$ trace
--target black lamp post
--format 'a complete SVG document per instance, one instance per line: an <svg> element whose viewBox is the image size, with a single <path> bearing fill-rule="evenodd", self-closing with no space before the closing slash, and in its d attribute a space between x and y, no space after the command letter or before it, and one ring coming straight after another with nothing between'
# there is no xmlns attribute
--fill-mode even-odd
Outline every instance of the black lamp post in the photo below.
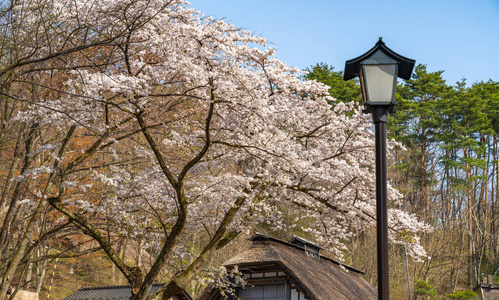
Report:
<svg viewBox="0 0 499 300"><path fill-rule="evenodd" d="M409 79L416 61L400 55L388 48L380 38L374 47L364 54L356 58L346 61L344 76L345 81L359 76L365 108L364 113L372 113L375 126L376 154L376 202L377 238L378 284L378 300L389 300L388 242L387 207L387 179L386 156L386 125L389 113L394 111L397 77L404 79Z"/></svg>

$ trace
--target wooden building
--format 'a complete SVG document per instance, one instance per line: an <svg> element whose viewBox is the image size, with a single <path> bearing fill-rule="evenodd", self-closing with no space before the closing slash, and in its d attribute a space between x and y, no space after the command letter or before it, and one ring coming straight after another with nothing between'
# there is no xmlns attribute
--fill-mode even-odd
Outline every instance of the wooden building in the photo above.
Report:
<svg viewBox="0 0 499 300"><path fill-rule="evenodd" d="M256 235L249 239L253 242L249 248L227 261L224 265L229 268L237 265L248 283L244 288L236 285L235 290L238 297L244 300L354 300L364 300L377 299L377 290L362 278L363 272L352 267L341 264L320 254L321 247L314 243L298 237L293 238L290 242L287 242L263 235ZM208 287L197 300L207 300L236 299L236 297L229 296L225 297L217 288Z"/></svg>
<svg viewBox="0 0 499 300"><path fill-rule="evenodd" d="M477 295L479 300L499 300L499 285L493 283L493 277L492 275L488 275L485 281L482 283L476 286L473 290Z"/></svg>
<svg viewBox="0 0 499 300"><path fill-rule="evenodd" d="M13 290L9 287L8 287L6 300L7 299L11 299L11 296L12 298L12 300L39 300L39 296L37 293L24 290L20 290L20 289L16 291L15 289ZM12 293L14 293L16 294L12 297Z"/></svg>

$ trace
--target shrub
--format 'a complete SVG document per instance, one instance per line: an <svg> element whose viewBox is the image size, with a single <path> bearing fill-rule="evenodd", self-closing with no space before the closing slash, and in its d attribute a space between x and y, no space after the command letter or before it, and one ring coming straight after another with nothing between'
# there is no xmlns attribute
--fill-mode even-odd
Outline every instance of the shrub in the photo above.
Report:
<svg viewBox="0 0 499 300"><path fill-rule="evenodd" d="M423 280L421 280L416 282L415 294L415 298L418 299L438 299L434 297L437 295L436 294L436 291L434 287ZM432 296L431 297L431 298L428 297Z"/></svg>
<svg viewBox="0 0 499 300"><path fill-rule="evenodd" d="M478 299L477 298L477 294L470 290L467 290L463 291L458 291L454 293L450 294L447 294L447 297L451 299L464 300Z"/></svg>

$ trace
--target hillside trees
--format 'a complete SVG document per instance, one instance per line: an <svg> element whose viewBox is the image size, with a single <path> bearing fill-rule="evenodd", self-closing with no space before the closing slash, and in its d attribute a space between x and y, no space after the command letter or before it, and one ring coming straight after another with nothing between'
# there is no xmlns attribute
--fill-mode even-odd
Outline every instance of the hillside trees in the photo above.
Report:
<svg viewBox="0 0 499 300"><path fill-rule="evenodd" d="M494 207L496 158L494 157L497 147L493 142L496 131L494 127L494 107L497 102L497 83L492 81L476 83L467 88L464 82L458 82L455 87L448 86L440 79L441 72L427 73L426 68L418 67L412 80L404 87L422 95L416 86L424 86L433 90L434 100L430 102L422 102L416 99L403 100L400 112L395 115L395 129L408 120L413 120L409 127L411 130L401 134L397 130L392 131L394 138L404 140L421 163L419 167L421 171L409 177L420 179L420 184L413 186L409 193L409 199L414 199L415 192L425 196L426 209L430 209L422 218L454 236L453 240L462 242L456 244L456 250L464 247L462 237L466 237L467 243L465 249L468 257L467 268L467 285L470 289L480 280L482 272L489 272L497 262L490 255L497 246L492 243L493 236L486 233L495 230L494 220L497 216L490 211ZM453 292L458 281L460 262L456 261L450 271L450 282ZM434 258L441 263L444 256L448 256L447 250L443 249ZM425 129L424 135L410 135L411 131L422 133ZM450 255L461 257L461 249ZM407 119L408 114L414 111L418 112ZM419 210L418 205L413 204L412 209ZM402 89L401 94L411 95Z"/></svg>
<svg viewBox="0 0 499 300"><path fill-rule="evenodd" d="M160 1L122 0L96 3L83 1L15 2L6 29L26 31L22 46L12 44L19 58L2 64L3 100L10 105L9 157L18 157L15 152L24 154L15 163L14 171L4 179L6 213L2 212L3 227L12 229L9 239L2 237L6 263L2 265L0 298L4 297L8 285L30 260L31 251L56 235L69 237L60 246L60 256L78 254L75 233L83 243L90 239L104 252L132 286L132 299L145 299L154 280L167 283L152 296L166 299L188 287L201 272L211 272L207 265L214 253L242 233L248 232L258 224L265 223L274 228L285 229L284 214L301 217L305 229L340 259L346 238L374 225L373 139L368 120L353 103L337 103L332 110L326 86L313 81L300 81L300 72L275 58L273 49L265 49L265 40L224 22L204 17L180 0ZM390 216L391 241L405 245L415 258L425 257L417 233L429 230L428 226L417 221L413 216L393 207ZM135 240L148 256L141 265L128 261L118 251L124 240ZM23 25L27 21L42 28L47 42L36 34ZM395 204L401 195L390 188L390 200ZM197 251L192 250L192 235L200 236ZM34 234L39 222L44 225Z"/></svg>
<svg viewBox="0 0 499 300"><path fill-rule="evenodd" d="M392 131L394 138L404 140L421 163L419 167L421 171L409 177L420 179L420 184L416 184L409 194L409 199L414 199L414 193L422 195L416 199L424 199L424 206L432 211L422 211L417 213L425 220L455 234L455 240L460 240L463 233L467 238L468 268L468 285L470 289L479 282L484 260L490 265L498 264L485 258L486 248L491 249L497 247L489 243L493 237L486 234L494 228L494 214L489 210L496 205L491 199L495 193L493 180L496 167L494 157L496 146L492 141L495 134L493 108L497 100L497 83L492 81L476 83L467 88L464 82L458 82L455 87L447 86L440 77L441 72L428 73L424 67L418 66L413 77L401 91L403 97L411 99L402 101L400 113L395 115L393 127L399 129L401 124L410 120L409 130L402 134L397 130ZM429 94L433 96L432 100L423 102L418 99ZM416 211L420 210L419 205L414 202L412 208ZM406 97L412 93L422 95L416 99L412 96ZM451 273L459 270L458 262ZM426 92L418 87L425 86ZM414 112L411 118L406 117Z"/></svg>
<svg viewBox="0 0 499 300"><path fill-rule="evenodd" d="M404 201L398 202L399 207L417 216L435 227L435 231L422 237L429 254L424 264L413 264L411 279L415 281L438 278L438 288L441 293L455 292L456 286L473 287L481 278L481 274L497 274L499 263L497 259L497 193L498 189L497 142L498 83L492 80L477 83L467 86L464 80L452 86L446 83L442 76L443 71L430 72L425 65L417 65L411 79L398 86L396 111L388 123L390 137L400 142L405 149L394 148L393 163L390 176L394 185L403 195ZM332 67L318 65L311 69L309 76L323 82L336 82L337 74L327 74L323 69L332 70ZM337 87L330 90L335 95ZM328 76L335 79L322 80Z"/></svg>
<svg viewBox="0 0 499 300"><path fill-rule="evenodd" d="M425 65L417 65L411 78L404 83L397 91L399 95L397 111L390 123L391 136L404 143L405 146L415 150L411 152L414 157L411 157L412 165L410 173L406 173L407 178L407 182L412 182L413 187L407 187L410 191L410 201L414 211L424 216L428 214L427 210L431 207L428 203L433 197L432 193L433 185L436 184L436 179L433 175L436 167L436 160L434 155L436 146L435 133L440 127L436 119L438 112L436 108L439 100L443 99L448 92L449 88L442 77L443 71L428 73Z"/></svg>

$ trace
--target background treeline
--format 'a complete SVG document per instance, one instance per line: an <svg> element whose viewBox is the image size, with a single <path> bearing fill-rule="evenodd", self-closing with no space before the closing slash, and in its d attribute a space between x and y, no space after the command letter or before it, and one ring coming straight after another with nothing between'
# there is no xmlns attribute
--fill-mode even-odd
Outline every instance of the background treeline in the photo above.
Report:
<svg viewBox="0 0 499 300"><path fill-rule="evenodd" d="M399 84L397 91L397 107L388 124L389 136L401 144L392 154L389 178L404 195L403 208L436 228L433 233L424 235L423 242L430 256L422 263L408 262L408 275L404 270L404 250L399 248L392 248L390 267L391 273L392 295L404 300L408 292L407 279L411 286L412 297L425 294L425 289L417 289L416 282L424 281L435 287L440 296L460 290L473 288L488 275L493 275L496 283L499 279L499 214L497 209L499 204L499 82L492 80L466 84L465 79L450 86L442 77L443 71L430 72L425 65L417 65L411 79ZM358 82L343 82L342 73L325 64L318 64L308 69L307 79L314 79L331 86L330 92L339 101L362 101ZM375 244L371 242L373 251L364 251L366 244L370 242L363 237L357 237L351 242L352 262L367 271L368 281L375 275Z"/></svg>

